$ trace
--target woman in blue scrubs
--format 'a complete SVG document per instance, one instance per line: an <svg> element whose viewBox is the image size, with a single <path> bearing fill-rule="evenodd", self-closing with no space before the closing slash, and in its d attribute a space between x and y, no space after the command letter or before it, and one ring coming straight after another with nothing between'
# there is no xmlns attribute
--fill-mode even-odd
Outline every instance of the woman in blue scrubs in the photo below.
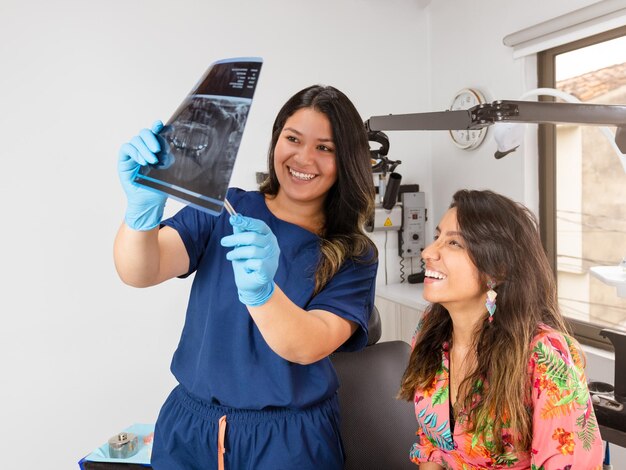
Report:
<svg viewBox="0 0 626 470"><path fill-rule="evenodd" d="M156 425L152 461L154 469L343 469L337 393L338 381L328 356L337 349L357 350L366 346L368 318L373 307L377 259L377 249L361 228L373 211L374 193L367 136L361 118L350 100L334 87L312 86L297 93L282 107L274 123L269 154L269 177L256 192L231 188L226 196L239 214L214 216L187 206L168 220L161 221L166 197L133 184L132 177L138 166L158 162L159 143L155 136L162 124L144 130L120 149L118 171L128 202L125 219L116 237L114 254L117 271L124 283L141 288L195 273L183 331L170 368L179 383L161 409Z"/></svg>

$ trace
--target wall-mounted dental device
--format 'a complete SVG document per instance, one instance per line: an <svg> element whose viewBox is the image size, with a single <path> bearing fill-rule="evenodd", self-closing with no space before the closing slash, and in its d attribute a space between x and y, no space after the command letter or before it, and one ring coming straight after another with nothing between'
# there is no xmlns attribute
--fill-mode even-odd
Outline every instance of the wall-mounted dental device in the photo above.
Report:
<svg viewBox="0 0 626 470"><path fill-rule="evenodd" d="M402 162L398 160L390 160L387 156L389 149L389 140L384 132L376 131L369 131L368 136L369 141L380 144L379 148L370 150L373 177L377 187L378 197L373 216L370 221L366 224L365 229L370 232L379 231L398 231L398 255L400 259L400 276L401 282L405 282L405 261L410 263L409 283L423 282L424 270L421 262L421 252L425 246L425 227L426 215L425 194L419 191L419 185L415 184L401 185L402 176L393 170ZM414 258L420 259L420 268L414 273L413 264Z"/></svg>
<svg viewBox="0 0 626 470"><path fill-rule="evenodd" d="M415 184L411 185L402 185L400 189L400 199L402 210L402 225L401 229L398 233L398 253L401 258L400 265L401 282L405 281L405 263L408 259L411 273L409 273L407 279L410 284L423 282L425 273L423 263L421 259L421 254L426 245L425 238L425 223L427 219L427 212L424 193L419 191L419 185ZM415 273L413 267L415 257L420 265Z"/></svg>
<svg viewBox="0 0 626 470"><path fill-rule="evenodd" d="M419 185L406 185L410 188L401 188L400 199L402 206L402 227L399 233L399 241L398 246L399 256L406 258L410 258L421 257L421 253L425 246L425 231L426 213L425 194L419 191Z"/></svg>

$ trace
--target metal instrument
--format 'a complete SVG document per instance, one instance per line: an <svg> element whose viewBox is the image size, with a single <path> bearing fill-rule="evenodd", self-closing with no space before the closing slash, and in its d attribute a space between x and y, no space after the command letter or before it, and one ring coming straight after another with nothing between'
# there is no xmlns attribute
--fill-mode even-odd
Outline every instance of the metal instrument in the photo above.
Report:
<svg viewBox="0 0 626 470"><path fill-rule="evenodd" d="M121 432L113 436L108 440L109 448L109 456L112 458L118 458L123 459L131 457L137 453L139 449L138 440L137 436L132 433Z"/></svg>
<svg viewBox="0 0 626 470"><path fill-rule="evenodd" d="M232 216L236 216L237 214L233 207L230 203L226 197L224 200L224 206L228 213Z"/></svg>

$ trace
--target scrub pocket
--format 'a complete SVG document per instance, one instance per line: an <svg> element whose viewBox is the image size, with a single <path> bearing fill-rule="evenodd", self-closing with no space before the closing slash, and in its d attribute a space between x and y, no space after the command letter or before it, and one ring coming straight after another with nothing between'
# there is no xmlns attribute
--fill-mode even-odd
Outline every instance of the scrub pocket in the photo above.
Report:
<svg viewBox="0 0 626 470"><path fill-rule="evenodd" d="M268 410L242 410L209 404L191 395L180 384L169 396L162 408L156 424L151 463L155 470L221 470L221 459L225 470L316 470L322 468L326 470L342 470L345 462L339 427L339 409L336 395L314 406L299 410L280 408Z"/></svg>

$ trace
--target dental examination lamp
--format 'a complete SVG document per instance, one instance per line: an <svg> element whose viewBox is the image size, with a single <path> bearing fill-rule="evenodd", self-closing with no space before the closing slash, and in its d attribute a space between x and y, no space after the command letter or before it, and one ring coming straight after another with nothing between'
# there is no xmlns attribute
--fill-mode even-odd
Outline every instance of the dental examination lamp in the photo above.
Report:
<svg viewBox="0 0 626 470"><path fill-rule="evenodd" d="M610 125L618 127L614 138L615 146L620 152L620 160L626 172L626 120L626 106L618 105L606 105L582 103L540 102L505 100L498 100L491 103L483 103L465 110L450 110L438 112L374 116L368 119L365 124L368 131L425 130L477 130L499 123L509 124L514 123L568 123L606 126ZM499 148L495 155L498 159L515 150L521 141L519 129L517 137L511 140L516 141L504 145L509 148ZM508 126L511 130L514 126Z"/></svg>

